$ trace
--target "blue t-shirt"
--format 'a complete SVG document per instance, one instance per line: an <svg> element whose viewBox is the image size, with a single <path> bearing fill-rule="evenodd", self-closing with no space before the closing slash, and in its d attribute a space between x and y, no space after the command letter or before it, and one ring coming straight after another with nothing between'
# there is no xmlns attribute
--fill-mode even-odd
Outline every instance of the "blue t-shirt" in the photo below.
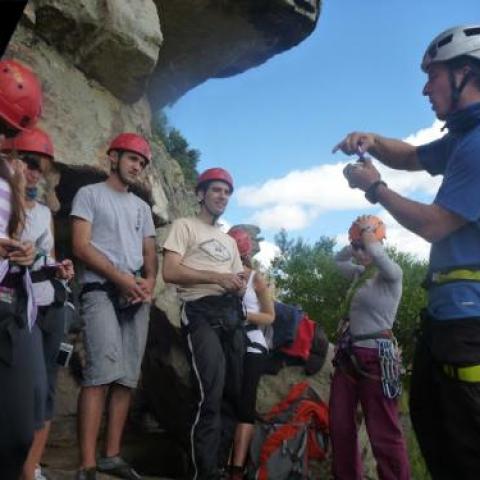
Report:
<svg viewBox="0 0 480 480"><path fill-rule="evenodd" d="M464 218L468 223L438 242L431 244L429 271L434 272L467 266L480 269L480 122L474 127L464 132L450 132L444 137L429 144L418 147L417 152L422 166L432 175L443 174L443 181L434 201L439 206ZM436 319L450 319L480 316L480 282L462 281L430 286L428 310ZM478 110L479 104L474 106Z"/></svg>

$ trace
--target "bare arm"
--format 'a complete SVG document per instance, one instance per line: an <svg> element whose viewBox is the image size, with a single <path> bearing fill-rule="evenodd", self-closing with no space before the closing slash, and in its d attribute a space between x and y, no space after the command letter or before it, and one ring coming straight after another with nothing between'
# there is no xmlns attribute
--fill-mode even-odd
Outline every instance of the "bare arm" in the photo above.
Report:
<svg viewBox="0 0 480 480"><path fill-rule="evenodd" d="M152 237L146 237L143 241L143 260L144 278L140 279L137 279L137 283L141 286L144 291L148 301L151 301L155 286L158 269L158 259L155 246L155 239Z"/></svg>
<svg viewBox="0 0 480 480"><path fill-rule="evenodd" d="M403 141L384 137L374 133L352 132L334 147L333 153L339 150L349 155L365 152L369 153L387 166L394 169L412 171L423 170L418 158L416 147Z"/></svg>
<svg viewBox="0 0 480 480"><path fill-rule="evenodd" d="M377 196L379 203L385 207L400 224L409 230L425 239L427 241L433 243L438 242L468 222L465 219L435 204L425 204L405 198L387 187L381 186L377 188Z"/></svg>
<svg viewBox="0 0 480 480"><path fill-rule="evenodd" d="M156 252L155 243L155 239L152 237L144 238L143 245L143 256L144 264L145 278L155 280L158 272L158 258Z"/></svg>
<svg viewBox="0 0 480 480"><path fill-rule="evenodd" d="M217 284L229 291L236 291L243 288L244 280L238 274L228 273L220 273L212 271L202 270L197 270L186 266L182 264L183 257L178 253L168 250L164 250L164 255L162 272L163 278L165 282L172 283L184 286L188 286L198 284Z"/></svg>
<svg viewBox="0 0 480 480"><path fill-rule="evenodd" d="M260 306L260 312L256 313L250 312L247 313L247 320L253 324L258 325L267 325L272 324L275 318L274 307L274 303L267 284L265 280L261 274L257 273L256 272L254 280L255 290Z"/></svg>

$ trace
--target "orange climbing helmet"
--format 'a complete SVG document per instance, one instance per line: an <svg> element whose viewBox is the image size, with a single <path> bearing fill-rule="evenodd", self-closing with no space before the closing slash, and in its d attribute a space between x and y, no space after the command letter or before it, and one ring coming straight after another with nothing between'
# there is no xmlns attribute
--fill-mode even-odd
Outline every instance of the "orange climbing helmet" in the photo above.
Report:
<svg viewBox="0 0 480 480"><path fill-rule="evenodd" d="M228 231L228 235L230 235L236 241L239 252L241 257L247 257L251 255L253 248L251 237L247 231L243 229L233 227Z"/></svg>
<svg viewBox="0 0 480 480"><path fill-rule="evenodd" d="M366 228L375 234L377 240L381 241L386 238L386 229L385 225L381 219L376 216L372 215L358 217L352 224L348 231L349 237L349 241L352 243L361 243L362 239L362 234L363 232L360 227L360 223L364 224L366 221L367 225Z"/></svg>
<svg viewBox="0 0 480 480"><path fill-rule="evenodd" d="M10 126L18 130L24 130L33 127L41 114L42 109L43 99L40 82L35 74L28 68L22 64L14 60L0 60L0 118Z"/></svg>
<svg viewBox="0 0 480 480"><path fill-rule="evenodd" d="M113 150L128 151L135 153L141 156L145 159L148 165L151 161L152 157L152 153L151 148L149 143L143 136L133 133L126 132L120 134L112 140L108 150L107 154Z"/></svg>
<svg viewBox="0 0 480 480"><path fill-rule="evenodd" d="M13 138L7 138L4 143L2 150L6 152L14 151L38 154L48 156L52 161L54 158L54 150L52 141L49 135L44 131L37 127L35 127L30 130L25 130Z"/></svg>

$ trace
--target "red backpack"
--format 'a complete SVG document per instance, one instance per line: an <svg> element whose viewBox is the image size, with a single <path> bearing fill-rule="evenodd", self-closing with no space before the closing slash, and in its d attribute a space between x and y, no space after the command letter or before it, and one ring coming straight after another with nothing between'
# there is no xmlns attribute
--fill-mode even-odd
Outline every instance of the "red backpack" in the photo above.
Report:
<svg viewBox="0 0 480 480"><path fill-rule="evenodd" d="M290 345L281 347L279 351L293 357L300 358L306 361L309 357L315 330L315 322L310 319L307 314L304 314L298 325L294 341Z"/></svg>
<svg viewBox="0 0 480 480"><path fill-rule="evenodd" d="M328 444L328 407L320 398L316 391L306 382L302 382L293 386L285 399L273 407L256 426L255 432L250 449L250 457L246 478L258 480L276 480L309 479L308 460L323 460L326 455Z"/></svg>

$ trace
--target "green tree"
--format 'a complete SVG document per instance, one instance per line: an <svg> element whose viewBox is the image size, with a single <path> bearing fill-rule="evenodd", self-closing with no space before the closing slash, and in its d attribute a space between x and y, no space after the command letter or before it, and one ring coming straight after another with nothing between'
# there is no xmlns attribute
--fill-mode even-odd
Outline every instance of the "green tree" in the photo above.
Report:
<svg viewBox="0 0 480 480"><path fill-rule="evenodd" d="M341 314L340 310L342 302L349 285L347 280L340 274L333 259L333 250L335 246L335 240L327 237L322 237L313 245L308 244L303 239L289 240L286 233L283 229L274 239L281 252L273 261L269 272L273 279L280 299L286 303L299 304L313 319L322 323L328 334L333 337Z"/></svg>
<svg viewBox="0 0 480 480"><path fill-rule="evenodd" d="M197 167L201 154L199 150L190 148L189 143L179 130L170 126L166 115L163 111L159 111L153 118L152 127L154 136L163 143L169 155L179 163L185 178L187 185L193 187L198 176Z"/></svg>

